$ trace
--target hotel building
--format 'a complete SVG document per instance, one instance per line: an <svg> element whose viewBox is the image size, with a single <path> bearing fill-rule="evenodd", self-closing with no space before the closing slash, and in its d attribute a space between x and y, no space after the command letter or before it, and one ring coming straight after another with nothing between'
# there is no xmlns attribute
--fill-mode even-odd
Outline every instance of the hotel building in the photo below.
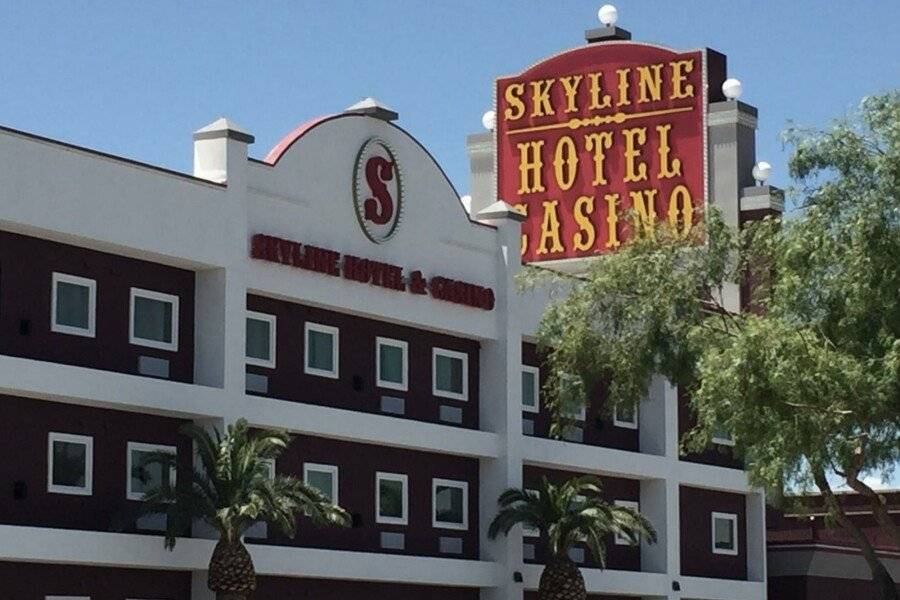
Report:
<svg viewBox="0 0 900 600"><path fill-rule="evenodd" d="M180 470L190 469L193 448L178 429L187 422L220 428L243 417L254 427L286 429L295 439L273 468L316 485L351 513L353 524L347 529L318 529L303 519L293 539L258 524L245 537L259 573L258 600L293 598L341 599L377 595L405 599L504 600L534 599L544 558L539 541L517 527L509 536L489 541L486 532L502 489L589 473L602 477L606 500L640 508L659 532L658 544L634 546L610 538L608 568L601 571L584 548L574 548L591 598L670 598L756 600L766 597L765 500L730 453L727 435L702 455L679 455L679 436L692 425L686 396L660 377L636 410L609 413L601 389L565 440L550 439L548 410L540 404L542 368L534 337L548 294L517 288L523 215L497 200L494 133L469 136L472 205L466 206L428 150L398 124L398 114L369 99L339 113L312 120L290 133L260 160L249 155L254 136L224 118L194 132L194 172L177 172L7 128L0 130L0 448L0 579L4 597L21 599L196 600L210 598L205 573L215 540L201 527L183 532L172 552L162 547L162 517L137 514L144 489L157 474L138 467L143 453L159 449L177 453ZM779 210L777 199L750 179L756 110L713 93L703 96L709 198L733 224ZM739 308L741 291L736 285L728 300Z"/></svg>

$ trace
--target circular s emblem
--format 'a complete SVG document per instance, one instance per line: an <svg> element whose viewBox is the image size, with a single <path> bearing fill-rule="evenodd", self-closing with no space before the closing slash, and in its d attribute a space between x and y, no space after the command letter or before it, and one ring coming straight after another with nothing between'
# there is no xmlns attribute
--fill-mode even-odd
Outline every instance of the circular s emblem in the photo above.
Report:
<svg viewBox="0 0 900 600"><path fill-rule="evenodd" d="M372 242L379 243L388 240L394 233L399 223L402 209L402 186L400 168L389 145L379 138L371 138L363 144L357 156L354 171L353 191L354 207L359 223L365 234Z"/></svg>

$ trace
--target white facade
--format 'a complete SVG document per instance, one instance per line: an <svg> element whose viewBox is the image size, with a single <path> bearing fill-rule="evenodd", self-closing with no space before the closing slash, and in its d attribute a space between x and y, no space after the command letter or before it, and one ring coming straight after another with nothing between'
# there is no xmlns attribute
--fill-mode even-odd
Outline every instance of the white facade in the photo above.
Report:
<svg viewBox="0 0 900 600"><path fill-rule="evenodd" d="M245 416L253 426L284 428L294 433L475 458L480 461L481 560L467 560L256 545L249 546L260 575L413 583L480 588L482 599L517 600L537 586L541 566L523 564L521 531L492 542L485 536L500 490L522 484L522 464L640 480L640 507L659 531L659 544L641 547L643 572L583 570L589 592L653 598L762 599L766 589L764 495L749 486L743 471L679 461L677 391L660 379L640 407L641 452L630 452L522 435L521 340L533 338L546 299L536 292L518 293L514 280L519 267L519 221L496 205L470 219L440 167L410 135L385 119L349 113L321 121L297 134L274 165L248 159L245 134L227 122L214 123L195 144L194 179L8 130L0 130L0 229L196 271L194 385L0 355L0 392L13 396L191 419L220 426ZM476 340L480 343L480 431L249 395L245 391L245 322L247 293L266 296ZM0 525L0 560L195 571L194 599L208 597L202 577L214 543L210 539L181 539L172 553L164 549L161 539L137 535ZM250 259L250 238L259 232L402 266L405 274L414 269L493 288L497 306L488 311ZM746 495L748 581L681 576L679 490L681 485ZM404 204L401 222L390 240L377 245L362 235L350 193L357 151L373 136L389 143L402 170Z"/></svg>

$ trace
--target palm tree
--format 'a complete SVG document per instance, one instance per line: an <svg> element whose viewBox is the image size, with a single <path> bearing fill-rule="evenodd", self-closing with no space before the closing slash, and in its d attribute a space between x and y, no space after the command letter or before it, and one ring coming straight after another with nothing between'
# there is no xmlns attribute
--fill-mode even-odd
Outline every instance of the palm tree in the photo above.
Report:
<svg viewBox="0 0 900 600"><path fill-rule="evenodd" d="M647 519L632 509L609 504L600 497L601 481L597 476L584 476L568 480L558 485L550 483L545 476L534 490L509 488L498 498L499 510L489 527L488 535L492 540L502 533L506 535L517 523L539 531L541 539L546 542L549 558L540 579L538 595L540 600L585 600L587 596L583 578L578 567L569 557L569 550L577 541L584 541L593 555L604 569L606 556L605 538L610 535L621 535L636 545L642 535L651 543L656 542L656 533Z"/></svg>
<svg viewBox="0 0 900 600"><path fill-rule="evenodd" d="M212 434L192 423L183 427L182 432L193 440L199 460L187 482L179 480L173 488L166 477L145 495L143 509L144 513L163 513L167 514L166 548L173 549L178 535L188 532L194 519L198 519L218 531L219 539L213 551L208 570L208 588L215 592L217 600L246 600L256 588L256 576L251 557L241 539L246 529L258 521L266 521L291 537L295 536L298 516L305 515L318 524L347 526L350 520L347 511L333 504L318 490L291 476L275 475L271 470L271 463L288 445L290 438L286 433L277 431L251 431L246 420L241 419L228 427L224 436L216 429ZM172 454L154 453L142 463L159 463L166 474L176 466Z"/></svg>

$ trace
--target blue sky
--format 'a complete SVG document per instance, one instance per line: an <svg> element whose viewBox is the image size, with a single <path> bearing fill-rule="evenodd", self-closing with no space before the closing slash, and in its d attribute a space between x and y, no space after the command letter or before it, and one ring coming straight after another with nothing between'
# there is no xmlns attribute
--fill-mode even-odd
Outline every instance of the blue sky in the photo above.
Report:
<svg viewBox="0 0 900 600"><path fill-rule="evenodd" d="M440 162L461 194L469 192L465 134L481 131L481 114L491 106L493 78L519 71L547 55L583 44L583 30L596 26L597 1L438 1L218 2L0 2L0 124L186 172L191 171L191 132L224 114L257 135L250 154L261 158L285 134L310 117L336 112L366 96L374 96L400 112L400 124L418 138ZM900 86L900 3L895 0L829 1L720 0L671 2L619 1L620 25L632 31L635 39L686 49L708 46L728 55L729 75L743 80L745 101L759 107L758 157L774 164L773 184L787 186L786 153L777 137L789 121L818 126L856 106L861 97Z"/></svg>
<svg viewBox="0 0 900 600"><path fill-rule="evenodd" d="M597 25L598 1L368 1L335 0L327 2L172 2L0 3L0 124L29 131L183 171L191 171L191 132L220 116L227 116L257 135L250 154L260 157L294 126L313 116L338 111L366 96L374 96L398 110L401 125L419 138L441 163L462 195L469 189L465 134L481 130L480 117L491 105L493 78L519 71L544 56L583 43L583 30ZM900 2L874 0L845 3L814 1L721 1L671 2L619 1L620 25L632 31L635 39L686 49L707 45L729 55L729 73L744 81L744 100L759 107L758 156L774 164L773 184L786 185L786 155L777 136L790 119L817 126L853 107L862 96L900 86Z"/></svg>

